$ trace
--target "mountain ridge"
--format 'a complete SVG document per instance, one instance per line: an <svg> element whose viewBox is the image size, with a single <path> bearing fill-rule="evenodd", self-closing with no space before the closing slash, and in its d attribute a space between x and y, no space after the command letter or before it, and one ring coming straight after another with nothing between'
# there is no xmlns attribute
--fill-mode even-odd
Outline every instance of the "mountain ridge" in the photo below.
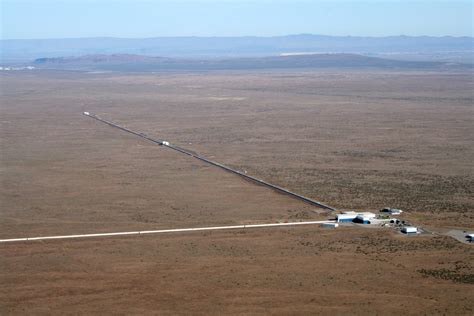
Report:
<svg viewBox="0 0 474 316"><path fill-rule="evenodd" d="M36 59L32 64L38 68L49 69L90 70L113 71L152 72L167 71L196 71L229 70L274 69L293 69L340 68L362 69L366 68L389 69L426 69L433 70L456 69L471 69L473 65L468 65L456 63L430 62L406 61L395 60L344 53L323 53L319 54L305 54L278 56L197 59L185 58L174 58L155 56L146 56L130 54L120 54L104 55L106 54L63 57L43 58Z"/></svg>
<svg viewBox="0 0 474 316"><path fill-rule="evenodd" d="M239 37L203 37L193 36L171 37L129 38L104 37L57 39L14 39L0 40L1 53L2 61L29 61L43 57L79 56L90 54L134 54L152 56L177 57L248 57L278 55L284 53L313 52L324 53L351 53L377 56L377 54L421 54L432 56L438 54L449 57L454 53L459 54L470 54L474 52L474 37L439 37L421 36L417 37L405 36L374 37L336 36L305 34L295 34L291 35L268 37L251 36Z"/></svg>

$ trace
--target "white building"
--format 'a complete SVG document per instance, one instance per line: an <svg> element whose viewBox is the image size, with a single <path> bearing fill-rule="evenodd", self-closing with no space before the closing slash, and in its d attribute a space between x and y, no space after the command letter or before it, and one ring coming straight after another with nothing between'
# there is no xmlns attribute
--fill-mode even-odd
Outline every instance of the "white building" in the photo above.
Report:
<svg viewBox="0 0 474 316"><path fill-rule="evenodd" d="M404 227L403 227L401 231L406 234L414 234L418 233L418 231L417 227L410 226L406 226Z"/></svg>
<svg viewBox="0 0 474 316"><path fill-rule="evenodd" d="M337 222L353 222L357 215L356 213L344 214L345 213L341 214L337 214L336 217Z"/></svg>
<svg viewBox="0 0 474 316"><path fill-rule="evenodd" d="M354 221L358 223L367 224L371 224L371 221L375 219L376 217L375 213L365 212L357 215Z"/></svg>
<svg viewBox="0 0 474 316"><path fill-rule="evenodd" d="M357 222L362 223L369 224L371 220L376 218L376 214L369 212L359 212L359 213L351 211L346 211L341 214L337 214L336 216L337 222Z"/></svg>

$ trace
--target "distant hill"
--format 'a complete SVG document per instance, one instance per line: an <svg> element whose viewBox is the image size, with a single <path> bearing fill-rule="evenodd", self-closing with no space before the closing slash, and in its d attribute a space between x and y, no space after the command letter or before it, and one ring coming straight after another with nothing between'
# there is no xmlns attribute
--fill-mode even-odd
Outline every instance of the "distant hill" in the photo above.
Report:
<svg viewBox="0 0 474 316"><path fill-rule="evenodd" d="M95 55L90 55L70 57L37 58L33 63L39 65L43 64L58 65L58 64L71 65L82 65L98 64L121 63L160 63L171 59L167 58L147 56L140 55L126 54L114 54L110 55L100 54Z"/></svg>
<svg viewBox="0 0 474 316"><path fill-rule="evenodd" d="M1 40L0 45L2 62L21 61L29 61L42 57L77 56L103 54L130 54L150 56L208 58L219 57L255 57L306 52L315 53L346 53L368 55L390 54L397 58L402 57L407 54L415 58L420 56L425 60L434 56L449 61L452 56L463 59L468 59L473 56L474 46L474 39L470 37L413 37L403 36L381 37L345 37L302 34L296 35L269 37L162 37L138 39L116 38L47 39L41 40Z"/></svg>
<svg viewBox="0 0 474 316"><path fill-rule="evenodd" d="M425 70L462 69L471 68L471 65L452 63L411 61L404 61L370 57L354 54L339 54L303 54L279 56L209 59L164 58L129 54L97 55L89 55L77 57L65 57L43 58L36 59L33 64L36 68L51 69L117 71L152 72L167 71L195 71L228 70L275 69L284 69L305 68L309 69L320 68L340 68L364 69L368 68L387 69L418 69Z"/></svg>

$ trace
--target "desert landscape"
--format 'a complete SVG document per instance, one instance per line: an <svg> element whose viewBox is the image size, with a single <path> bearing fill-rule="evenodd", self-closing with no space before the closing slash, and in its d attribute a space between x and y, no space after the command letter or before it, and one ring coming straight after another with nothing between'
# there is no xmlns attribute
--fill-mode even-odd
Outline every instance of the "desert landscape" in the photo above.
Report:
<svg viewBox="0 0 474 316"><path fill-rule="evenodd" d="M474 249L442 233L451 229L472 230L474 226L473 122L472 107L474 82L469 70L304 69L146 73L38 69L1 73L1 206L0 239L10 238L259 223L333 219L335 213L306 204L199 161L87 118L81 113L89 111L131 129L178 145L247 173L342 210L373 211L389 206L405 210L401 218L424 228L428 233L417 236L405 236L393 229L344 225L334 230L316 226L176 234L0 244L0 314L150 314L315 314L473 314Z"/></svg>

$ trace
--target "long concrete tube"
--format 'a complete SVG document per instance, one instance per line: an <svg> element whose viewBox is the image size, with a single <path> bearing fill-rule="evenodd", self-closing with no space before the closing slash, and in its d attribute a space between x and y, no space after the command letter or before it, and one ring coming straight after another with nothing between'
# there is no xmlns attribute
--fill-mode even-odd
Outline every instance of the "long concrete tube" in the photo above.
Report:
<svg viewBox="0 0 474 316"><path fill-rule="evenodd" d="M63 235L34 237L21 238L0 239L0 243L24 242L29 241L49 240L68 239L97 238L102 237L127 236L134 235L159 234L192 232L201 231L229 230L242 229L267 228L272 227L296 226L303 225L313 225L318 224L335 223L334 219L325 221L312 221L302 222L280 223L253 224L243 225L221 226L189 228L167 229L158 230L136 231L123 232L101 233L67 235Z"/></svg>
<svg viewBox="0 0 474 316"><path fill-rule="evenodd" d="M100 117L89 112L84 112L83 114L89 117L124 131L145 139L149 141L187 155L235 174L259 184L266 186L274 190L318 207L332 211L335 211L336 209L323 203L304 196L290 191L286 189L249 175L219 163L211 160L185 149L173 145L166 141L154 139L142 133L139 133L118 125L110 121L100 118Z"/></svg>

